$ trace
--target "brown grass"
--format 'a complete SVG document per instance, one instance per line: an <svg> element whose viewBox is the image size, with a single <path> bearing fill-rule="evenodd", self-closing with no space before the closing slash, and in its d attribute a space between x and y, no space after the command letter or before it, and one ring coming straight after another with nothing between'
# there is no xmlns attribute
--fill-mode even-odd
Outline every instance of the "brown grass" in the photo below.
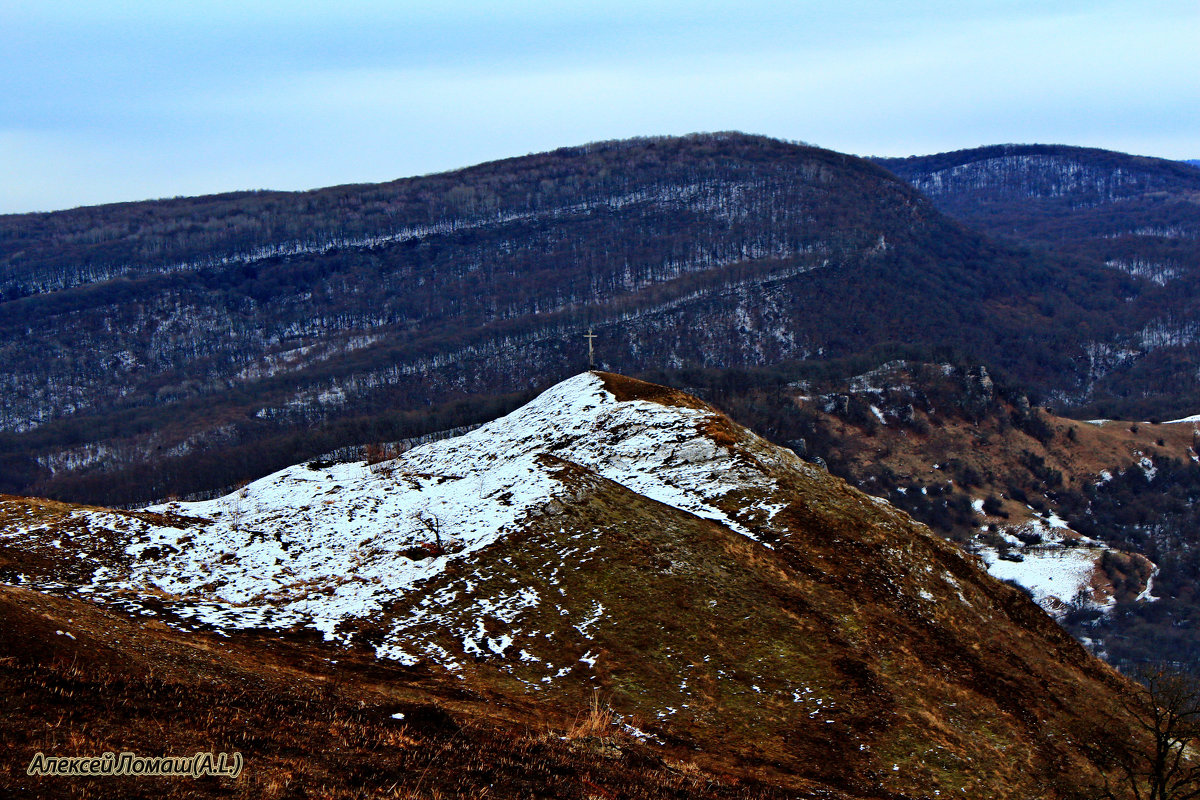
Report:
<svg viewBox="0 0 1200 800"><path fill-rule="evenodd" d="M424 669L408 670L309 640L286 641L245 636L226 639L130 621L83 602L0 586L0 797L22 800L83 797L116 800L167 798L417 798L567 798L603 797L662 800L690 797L718 800L781 800L795 795L743 780L736 785L708 772L682 774L645 746L622 740L619 748L589 746L590 737L604 738L615 728L608 705L599 698L565 729L566 738L529 733L554 718L545 709L512 696L495 703L492 693L465 690L461 680ZM104 778L28 778L23 772L34 752L84 756L126 750L145 755L185 754L208 750L242 752L246 765L239 779ZM70 630L75 640L54 633Z"/></svg>
<svg viewBox="0 0 1200 800"><path fill-rule="evenodd" d="M614 395L618 401L642 400L668 406L702 409L713 411L712 407L700 400L684 392L671 388L608 372L593 371L603 382L604 388Z"/></svg>
<svg viewBox="0 0 1200 800"><path fill-rule="evenodd" d="M607 702L601 702L599 690L593 693L588 709L580 712L567 728L563 736L568 740L590 737L595 738L610 738L618 732L616 715Z"/></svg>
<svg viewBox="0 0 1200 800"><path fill-rule="evenodd" d="M920 482L945 480L945 474L931 471L930 464L958 461L971 467L978 475L991 477L971 492L977 498L1002 494L1009 483L1022 484L1030 480L1028 469L1020 463L1025 452L1043 459L1047 467L1062 474L1064 488L1077 490L1096 481L1103 470L1114 471L1132 466L1141 456L1190 459L1193 442L1193 424L1135 424L1117 421L1097 425L1043 413L1056 436L1046 444L1013 427L999 423L1001 417L1007 418L1010 409L1003 407L976 423L954 417L932 417L920 409L916 415L928 423L926 432L920 435L898 424L874 426L868 436L861 427L812 406L826 431L836 440L839 456L845 460L852 475L863 476L882 463L898 476ZM1002 505L1014 525L1028 518L1029 512L1024 505L1008 499Z"/></svg>
<svg viewBox="0 0 1200 800"><path fill-rule="evenodd" d="M1017 591L981 574L956 548L822 472L781 469L771 499L785 505L773 518L752 523L774 536L770 550L715 523L650 500L573 463L544 456L572 492L490 549L467 555L423 585L424 596L493 596L521 585L555 601L528 606L510 625L513 652L529 646L545 663L464 657L462 675L447 675L432 663L406 668L375 660L370 644L423 597L411 594L356 630L359 651L336 649L305 635L216 637L132 621L73 600L0 587L0 739L19 763L37 749L133 749L153 754L206 746L241 750L249 770L238 784L151 786L169 796L464 797L750 797L905 798L950 794L992 798L1063 797L1096 772L1077 746L1094 724L1119 737L1129 730L1102 711L1125 689L1121 678L1095 659ZM414 623L407 633L462 654L455 630L482 622L491 636L501 623L459 601L445 603L436 622ZM0 773L0 796L66 796L65 784L41 782L22 795L12 773ZM623 736L618 721L640 713L663 745L649 746ZM673 391L621 378L618 397L675 396ZM112 797L158 796L136 782L102 784ZM586 634L575 626L600 600L606 612ZM575 665L565 677L542 685L548 665ZM720 423L714 434L748 442L741 429ZM749 445L738 452L752 459L768 453ZM588 650L595 656L594 670L578 666ZM730 496L741 507L766 498Z"/></svg>

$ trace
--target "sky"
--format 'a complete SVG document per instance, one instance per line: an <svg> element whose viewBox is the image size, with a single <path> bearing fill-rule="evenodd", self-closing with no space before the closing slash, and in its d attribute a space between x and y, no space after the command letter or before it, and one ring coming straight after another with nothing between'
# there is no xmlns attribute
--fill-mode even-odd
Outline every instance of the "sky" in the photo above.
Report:
<svg viewBox="0 0 1200 800"><path fill-rule="evenodd" d="M1064 143L1179 159L1200 157L1200 13L1198 0L1091 2L1006 0L812 1L605 0L407 3L348 0L329 2L233 0L126 2L0 0L0 213L53 210L100 203L259 188L292 190L420 175L587 141L737 129L861 155L912 155L999 143Z"/></svg>

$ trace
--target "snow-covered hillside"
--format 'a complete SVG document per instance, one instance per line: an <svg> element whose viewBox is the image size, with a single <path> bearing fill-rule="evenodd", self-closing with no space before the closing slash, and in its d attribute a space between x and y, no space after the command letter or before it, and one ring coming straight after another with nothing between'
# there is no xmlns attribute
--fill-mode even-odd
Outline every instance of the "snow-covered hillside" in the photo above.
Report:
<svg viewBox="0 0 1200 800"><path fill-rule="evenodd" d="M75 661L98 662L95 706L125 726L130 706L158 694L149 730L177 711L176 698L207 692L234 700L228 713L203 712L215 720L249 715L236 675L258 684L302 685L303 694L279 701L272 728L314 707L336 727L301 726L286 750L289 769L306 743L359 741L374 755L417 747L405 730L456 739L485 719L503 722L501 738L531 730L529 754L560 741L552 721L565 720L565 748L602 742L604 760L643 768L599 736L572 734L590 702L611 716L622 737L700 753L800 777L791 794L812 796L829 763L871 779L855 797L918 797L932 784L1000 797L977 779L1039 797L1026 775L1037 756L1058 771L1079 724L1075 710L1111 703L1111 674L1014 590L984 574L972 558L889 504L753 435L701 401L680 392L609 373L584 373L561 383L516 412L453 440L442 440L375 464L302 463L217 500L122 511L0 495L0 580L8 629L36 670L61 668L50 689L82 686ZM380 718L397 739L360 738L357 719ZM168 675L168 685L124 677L129 663L152 657L144 671ZM115 704L104 694L113 682L132 688ZM694 796L694 781L672 793Z"/></svg>
<svg viewBox="0 0 1200 800"><path fill-rule="evenodd" d="M313 626L332 639L343 621L373 615L455 561L492 544L527 521L569 502L570 488L556 477L561 458L620 484L642 496L719 523L753 539L753 532L716 505L728 491L769 490L772 484L761 463L739 456L703 433L702 425L720 416L713 411L638 400L618 402L599 375L586 372L558 384L521 409L458 438L430 443L383 463L300 464L261 479L217 500L153 506L141 517L85 510L73 511L88 525L128 532L123 560L99 567L86 591L103 596L121 593L162 601L173 615L222 628ZM776 509L767 503L737 513L768 520ZM179 527L154 521L190 519Z"/></svg>

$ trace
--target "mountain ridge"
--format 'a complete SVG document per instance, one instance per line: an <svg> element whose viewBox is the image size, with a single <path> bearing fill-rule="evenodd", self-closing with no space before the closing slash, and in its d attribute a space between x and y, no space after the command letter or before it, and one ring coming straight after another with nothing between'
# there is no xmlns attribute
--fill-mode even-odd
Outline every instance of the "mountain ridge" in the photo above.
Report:
<svg viewBox="0 0 1200 800"><path fill-rule="evenodd" d="M845 355L886 346L960 346L1029 382L1076 395L1086 386L1092 342L1117 343L1138 320L1125 320L1127 275L998 245L940 214L929 201L880 167L850 156L758 137L731 134L630 141L569 149L354 192L334 190L288 201L315 205L293 219L269 197L239 196L195 211L197 219L147 204L0 223L33 228L3 238L4 275L19 284L0 317L0 382L0 478L5 489L115 505L211 491L341 447L401 439L481 422L497 393L514 402L583 366L578 339L589 326L599 331L600 364L621 372L698 363L732 367ZM368 245L289 248L306 212L343 240L366 236ZM252 263L230 262L211 242L269 235L277 246ZM171 249L209 253L211 264L189 271L155 272L157 263L174 263ZM77 279L94 282L57 290Z"/></svg>

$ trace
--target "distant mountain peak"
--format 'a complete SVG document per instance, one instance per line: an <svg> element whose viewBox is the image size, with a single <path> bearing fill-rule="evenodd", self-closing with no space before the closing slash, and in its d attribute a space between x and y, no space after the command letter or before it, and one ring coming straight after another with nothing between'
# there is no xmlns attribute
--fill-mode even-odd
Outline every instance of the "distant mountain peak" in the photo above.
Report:
<svg viewBox="0 0 1200 800"><path fill-rule="evenodd" d="M1070 209L1141 196L1151 192L1194 194L1196 177L1182 162L1093 148L1053 144L1001 144L908 158L876 158L875 162L891 170L934 198L968 196L974 204L985 207L1001 198L1025 203L1037 198L1062 198Z"/></svg>

